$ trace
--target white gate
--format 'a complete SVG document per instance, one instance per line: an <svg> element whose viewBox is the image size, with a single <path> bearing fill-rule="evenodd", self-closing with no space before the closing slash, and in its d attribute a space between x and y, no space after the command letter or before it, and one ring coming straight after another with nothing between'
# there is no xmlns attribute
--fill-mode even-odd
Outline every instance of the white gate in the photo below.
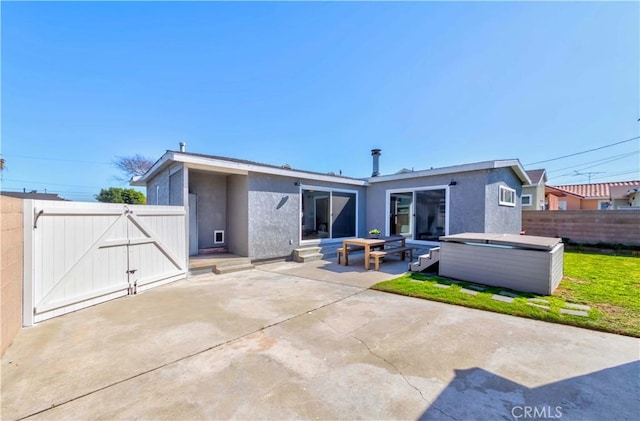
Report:
<svg viewBox="0 0 640 421"><path fill-rule="evenodd" d="M41 321L116 298L135 293L185 277L188 265L187 261L185 211L182 207L25 200L25 222L24 325L28 326Z"/></svg>

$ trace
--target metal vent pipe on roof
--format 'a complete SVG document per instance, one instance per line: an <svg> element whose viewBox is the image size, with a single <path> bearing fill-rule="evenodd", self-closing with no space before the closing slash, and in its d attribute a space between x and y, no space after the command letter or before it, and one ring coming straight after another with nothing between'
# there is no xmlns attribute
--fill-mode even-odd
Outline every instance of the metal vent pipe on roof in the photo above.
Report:
<svg viewBox="0 0 640 421"><path fill-rule="evenodd" d="M181 141L179 145L180 147L180 152L185 152L186 150L186 144L183 140L182 143Z"/></svg>
<svg viewBox="0 0 640 421"><path fill-rule="evenodd" d="M371 149L371 154L373 158L373 168L372 177L379 176L380 172L379 171L379 158L381 154L381 149Z"/></svg>

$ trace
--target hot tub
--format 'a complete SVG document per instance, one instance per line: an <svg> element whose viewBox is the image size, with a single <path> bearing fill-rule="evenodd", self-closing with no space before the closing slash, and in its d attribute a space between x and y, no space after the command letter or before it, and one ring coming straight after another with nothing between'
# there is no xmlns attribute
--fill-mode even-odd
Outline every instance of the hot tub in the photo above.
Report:
<svg viewBox="0 0 640 421"><path fill-rule="evenodd" d="M463 233L454 235L440 237L440 251L439 274L446 277L527 292L549 295L556 289L563 276L563 258L564 246L560 238L507 234Z"/></svg>

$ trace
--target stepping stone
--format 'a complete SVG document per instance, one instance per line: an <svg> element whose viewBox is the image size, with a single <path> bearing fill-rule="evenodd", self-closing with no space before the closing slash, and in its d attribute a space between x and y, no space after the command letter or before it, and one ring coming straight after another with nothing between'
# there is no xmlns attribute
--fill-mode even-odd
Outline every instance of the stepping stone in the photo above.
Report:
<svg viewBox="0 0 640 421"><path fill-rule="evenodd" d="M467 288L461 288L460 291L461 292L471 295L475 295L474 296L478 294L478 291L466 289Z"/></svg>
<svg viewBox="0 0 640 421"><path fill-rule="evenodd" d="M514 298L504 296L500 295L493 295L491 298L495 300L504 302L508 303L512 303L514 300Z"/></svg>
<svg viewBox="0 0 640 421"><path fill-rule="evenodd" d="M535 298L530 298L527 300L536 303L549 304L549 301L545 299Z"/></svg>
<svg viewBox="0 0 640 421"><path fill-rule="evenodd" d="M542 309L547 311L551 309L549 308L551 307L542 305L529 302L528 301L527 305L534 306L534 307Z"/></svg>
<svg viewBox="0 0 640 421"><path fill-rule="evenodd" d="M483 291L487 288L481 286L475 285L468 285L468 288L477 291Z"/></svg>
<svg viewBox="0 0 640 421"><path fill-rule="evenodd" d="M434 287L442 288L447 289L445 288L450 288L450 285L441 284L437 283L433 284Z"/></svg>
<svg viewBox="0 0 640 421"><path fill-rule="evenodd" d="M500 291L499 294L505 296L513 298L517 298L521 296L520 295L505 291Z"/></svg>
<svg viewBox="0 0 640 421"><path fill-rule="evenodd" d="M560 313L570 315L584 317L588 317L588 313L584 311L578 310L563 309L565 308L561 309L560 308Z"/></svg>
<svg viewBox="0 0 640 421"><path fill-rule="evenodd" d="M565 307L570 309L581 310L587 311L591 309L590 306L577 304L567 303L565 303Z"/></svg>

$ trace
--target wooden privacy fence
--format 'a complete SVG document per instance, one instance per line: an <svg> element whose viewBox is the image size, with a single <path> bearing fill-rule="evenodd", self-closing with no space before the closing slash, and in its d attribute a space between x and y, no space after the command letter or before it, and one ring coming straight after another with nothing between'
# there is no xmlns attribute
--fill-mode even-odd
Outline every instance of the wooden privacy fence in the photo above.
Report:
<svg viewBox="0 0 640 421"><path fill-rule="evenodd" d="M24 258L23 313L23 325L28 326L43 320L183 278L187 273L186 224L184 208L173 206L155 206L26 200L24 210L25 254Z"/></svg>
<svg viewBox="0 0 640 421"><path fill-rule="evenodd" d="M640 245L640 210L575 210L573 211L527 211L522 213L522 229L526 231L527 235L568 238L571 242L584 243L606 243L630 245Z"/></svg>

